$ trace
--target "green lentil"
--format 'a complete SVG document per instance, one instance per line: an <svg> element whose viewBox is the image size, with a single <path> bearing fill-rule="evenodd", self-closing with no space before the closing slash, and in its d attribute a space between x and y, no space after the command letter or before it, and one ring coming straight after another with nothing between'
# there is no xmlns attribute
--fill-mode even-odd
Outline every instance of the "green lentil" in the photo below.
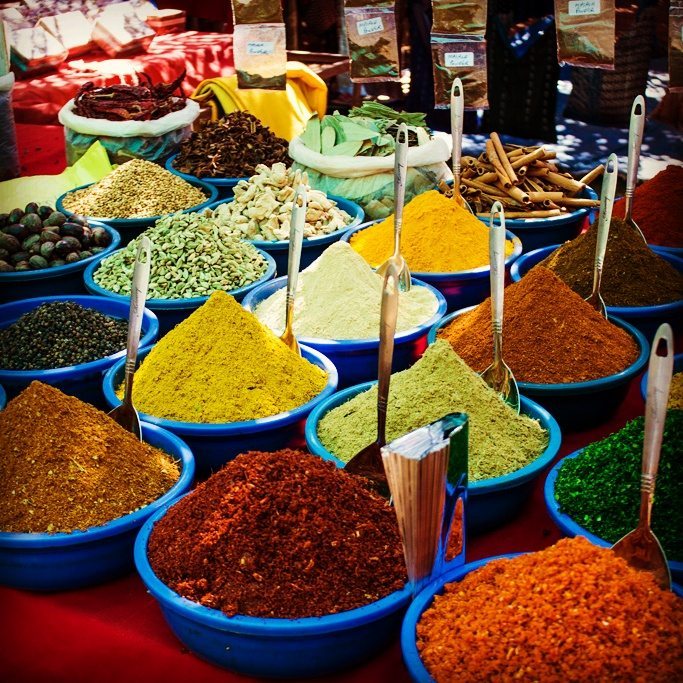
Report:
<svg viewBox="0 0 683 683"><path fill-rule="evenodd" d="M394 374L391 379L387 421L387 442L441 418L449 412L466 412L470 419L469 478L474 481L502 476L522 468L538 457L548 444L548 435L536 420L518 414L508 405L475 374L443 339L430 346L420 360L408 370ZM374 387L327 413L319 424L318 434L324 446L341 460L347 461L376 438L377 421L376 416L377 388Z"/></svg>
<svg viewBox="0 0 683 683"><path fill-rule="evenodd" d="M641 466L644 430L644 417L639 417L629 423L619 431L583 449L577 457L565 460L559 471L555 485L555 496L561 511L593 534L613 544L636 527L639 515ZM668 410L665 425L652 516L652 527L669 559L679 561L683 560L683 445L683 410Z"/></svg>
<svg viewBox="0 0 683 683"><path fill-rule="evenodd" d="M61 301L44 304L26 313L15 323L0 331L0 367L7 370L31 370L64 367L94 361L116 353L126 347L128 324L126 320L116 319L73 302Z"/></svg>
<svg viewBox="0 0 683 683"><path fill-rule="evenodd" d="M234 237L209 217L195 213L183 214L178 213L158 220L155 225L144 232L152 243L150 276L148 298L173 299L208 296L215 290L232 291L252 283L260 278L267 270L267 264L264 258L253 245ZM103 288L118 294L129 295L133 268L139 237L125 248L104 259L94 274L94 281Z"/></svg>

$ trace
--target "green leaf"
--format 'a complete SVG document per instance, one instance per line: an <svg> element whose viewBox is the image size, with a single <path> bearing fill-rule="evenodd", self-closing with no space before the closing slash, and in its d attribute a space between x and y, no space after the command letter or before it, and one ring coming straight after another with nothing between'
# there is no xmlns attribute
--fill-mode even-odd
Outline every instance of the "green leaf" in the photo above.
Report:
<svg viewBox="0 0 683 683"><path fill-rule="evenodd" d="M321 125L320 120L317 114L313 114L301 136L301 140L305 146L315 152L320 153L321 149Z"/></svg>
<svg viewBox="0 0 683 683"><path fill-rule="evenodd" d="M334 127L328 125L323 128L321 135L321 153L326 154L330 152L328 151L335 146L336 137L336 133Z"/></svg>
<svg viewBox="0 0 683 683"><path fill-rule="evenodd" d="M362 145L362 141L347 141L336 145L326 153L332 156L356 156Z"/></svg>

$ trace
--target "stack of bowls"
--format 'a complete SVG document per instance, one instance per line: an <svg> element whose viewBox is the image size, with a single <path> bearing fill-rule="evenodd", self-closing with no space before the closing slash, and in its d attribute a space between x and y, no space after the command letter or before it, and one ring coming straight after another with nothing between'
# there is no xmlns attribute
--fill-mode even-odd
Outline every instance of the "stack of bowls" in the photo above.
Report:
<svg viewBox="0 0 683 683"><path fill-rule="evenodd" d="M250 177L237 177L227 178L209 177L199 178L193 175L184 173L176 169L173 164L178 154L174 154L165 161L165 169L191 183L196 180L200 180L216 188L217 192L217 198L225 199L233 196L234 188L240 180L248 180Z"/></svg>

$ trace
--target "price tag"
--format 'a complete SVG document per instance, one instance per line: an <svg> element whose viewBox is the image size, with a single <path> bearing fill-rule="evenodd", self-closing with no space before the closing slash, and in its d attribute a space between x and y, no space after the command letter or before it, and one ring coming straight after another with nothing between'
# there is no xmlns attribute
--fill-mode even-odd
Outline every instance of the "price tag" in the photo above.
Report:
<svg viewBox="0 0 683 683"><path fill-rule="evenodd" d="M356 26L359 36L363 36L383 31L384 27L381 16L356 22Z"/></svg>
<svg viewBox="0 0 683 683"><path fill-rule="evenodd" d="M568 4L568 12L570 16L575 16L594 15L600 13L600 0L570 0Z"/></svg>
<svg viewBox="0 0 683 683"><path fill-rule="evenodd" d="M274 54L274 42L270 41L251 41L247 43L247 55L270 55Z"/></svg>
<svg viewBox="0 0 683 683"><path fill-rule="evenodd" d="M444 53L444 62L446 67L470 67L474 66L474 52L460 52L458 53Z"/></svg>

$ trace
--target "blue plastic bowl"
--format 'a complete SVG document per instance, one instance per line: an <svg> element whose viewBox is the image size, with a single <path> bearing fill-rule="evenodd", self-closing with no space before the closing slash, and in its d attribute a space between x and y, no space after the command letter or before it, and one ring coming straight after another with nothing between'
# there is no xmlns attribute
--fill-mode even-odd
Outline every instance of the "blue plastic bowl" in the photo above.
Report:
<svg viewBox="0 0 683 683"><path fill-rule="evenodd" d="M511 219L506 218L506 227L517 235L522 243L524 253L546 246L561 243L574 238L579 235L587 219L591 224L597 214L597 208L585 207L562 215L545 218ZM578 197L596 200L598 196L590 187L586 187ZM489 217L479 218L488 225Z"/></svg>
<svg viewBox="0 0 683 683"><path fill-rule="evenodd" d="M603 378L582 382L573 383L541 384L517 381L520 393L533 398L554 416L563 429L582 430L604 423L614 414L625 398L631 381L644 367L648 361L649 347L648 342L639 330L619 318L613 317L609 321L627 331L635 340L639 348L639 355L632 365L620 372ZM428 337L429 345L436 340L438 331L457 317L475 308L469 307L450 314L446 316L430 330Z"/></svg>
<svg viewBox="0 0 683 683"><path fill-rule="evenodd" d="M354 666L372 656L392 642L400 627L401 619L411 597L410 589L406 587L366 606L327 616L292 619L239 616L229 617L217 610L206 607L182 597L170 589L154 574L147 557L148 540L155 523L163 517L170 505L166 505L144 524L135 543L135 561L137 569L148 591L158 601L167 622L175 634L186 647L204 660L244 675L298 679L329 674Z"/></svg>
<svg viewBox="0 0 683 683"><path fill-rule="evenodd" d="M596 545L604 547L610 547L614 545L593 534L579 524L570 516L560 511L559 505L555 497L555 485L558 474L565 460L577 457L584 449L579 449L558 461L548 473L544 486L544 499L549 514L555 524L566 536L573 537L578 535L583 536ZM673 580L680 582L683 581L683 561L668 561Z"/></svg>
<svg viewBox="0 0 683 683"><path fill-rule="evenodd" d="M104 222L118 230L125 245L165 215L170 214L163 214L150 217L122 219L123 218L92 217L93 220ZM187 180L192 185L202 190L206 197L205 201L181 211L181 213L198 212L206 208L218 198L217 188L199 179ZM70 211L64 208L63 200L68 194L88 187L95 183L89 183L70 190L59 197L56 202L56 209L69 216L74 214ZM88 216L88 221L92 219Z"/></svg>
<svg viewBox="0 0 683 683"><path fill-rule="evenodd" d="M301 254L300 269L304 269L319 257L326 248L332 243L340 240L347 231L360 224L364 217L364 211L359 205L349 200L333 195L327 195L329 199L336 202L339 208L347 213L352 217L352 221L344 228L323 236L304 239ZM248 240L256 247L271 254L277 264L277 277L287 275L288 263L289 240L272 241L260 240ZM208 208L213 210L219 205L234 201L234 197L214 202Z"/></svg>
<svg viewBox="0 0 683 683"><path fill-rule="evenodd" d="M548 432L549 438L548 446L533 462L513 473L500 477L468 483L468 492L466 518L467 532L476 533L496 527L507 521L516 514L528 498L535 481L556 456L561 444L561 431L555 419L542 407L525 397L521 397L521 412L539 421L542 427ZM306 424L306 442L310 452L326 460L332 461L339 468L344 468L344 462L327 450L318 437L318 424L325 415L332 410L371 388L377 382L368 382L338 392L317 406L308 417Z"/></svg>
<svg viewBox="0 0 683 683"><path fill-rule="evenodd" d="M6 393L3 387L0 384L0 411L4 409L7 403L7 398Z"/></svg>
<svg viewBox="0 0 683 683"><path fill-rule="evenodd" d="M413 276L439 290L446 299L448 311L480 303L490 294L490 266L486 265L474 269L451 273L412 272ZM506 272L509 273L511 265L522 253L522 242L511 232L506 230L506 239L512 241L514 246L512 254L506 258L505 263ZM341 239L350 243L351 237L355 234L381 221L375 220L363 224L346 232Z"/></svg>
<svg viewBox="0 0 683 683"><path fill-rule="evenodd" d="M674 355L674 366L673 370L674 374L678 373L683 371L683 353ZM644 374L641 381L641 394L643 401L646 401L647 391L647 387L649 372L649 368Z"/></svg>
<svg viewBox="0 0 683 683"><path fill-rule="evenodd" d="M206 302L209 296L180 299L147 299L145 304L147 308L155 313L159 320L159 337L162 337ZM102 287L94 281L94 274L103 259L99 259L90 264L83 274L84 285L88 292L114 300L124 302L128 305L131 297L114 293ZM267 270L258 280L246 286L227 292L240 302L250 291L272 279L275 274L276 267L273 258L266 252L258 250L267 262Z"/></svg>
<svg viewBox="0 0 683 683"><path fill-rule="evenodd" d="M681 328L683 317L683 299L674 302L652 306L624 307L607 306L607 313L610 318L616 316L637 328L648 340L653 338L659 325L665 322L669 322L677 330ZM513 282L519 281L528 271L547 257L560 246L559 244L538 249L523 255L514 263L511 269L511 275ZM683 272L683 260L658 247L654 247L651 249L680 272Z"/></svg>
<svg viewBox="0 0 683 683"><path fill-rule="evenodd" d="M121 237L117 231L105 224L95 221L89 221L90 227L99 227L105 229L111 236L111 244L98 254L83 260L58 267L16 272L0 273L0 303L3 303L42 296L49 296L63 294L80 294L84 292L82 273L89 264L107 255L117 249L121 241Z"/></svg>
<svg viewBox="0 0 683 683"><path fill-rule="evenodd" d="M305 419L313 408L336 391L338 380L336 368L324 355L301 344L302 355L305 359L324 370L328 376L327 383L321 393L303 405L290 411L259 419L228 423L188 423L160 418L140 412L141 419L159 425L179 436L188 443L195 457L198 473L203 476L215 471L238 454L253 450L262 451L274 451L287 445L292 437L301 433ZM109 369L104 378L103 389L106 402L112 408L122 403L114 391L123 383L125 357ZM140 350L139 359L141 363L151 349Z"/></svg>
<svg viewBox="0 0 683 683"><path fill-rule="evenodd" d="M193 481L195 467L192 452L182 440L160 427L142 422L143 441L164 451L182 464L181 475L173 487L157 500L138 510L100 526L70 533L0 533L0 583L25 590L48 591L75 589L109 580L127 572L133 567L133 549L136 535L144 522L154 513L188 491Z"/></svg>
<svg viewBox="0 0 683 683"><path fill-rule="evenodd" d="M5 387L9 398L14 397L35 380L54 386L63 392L77 397L81 400L102 409L105 405L102 391L102 379L104 372L120 359L124 363L126 351L122 350L105 358L73 366L52 369L19 371L0 369L0 381ZM102 297L83 295L63 295L36 298L9 303L0 306L0 328L5 328L17 321L22 315L45 303L69 301L114 317L127 320L129 316L129 303ZM140 347L151 345L156 341L159 329L159 323L154 313L145 308L143 316Z"/></svg>
<svg viewBox="0 0 683 683"><path fill-rule="evenodd" d="M422 662L417 647L417 641L416 628L423 614L432 604L435 595L443 593L444 586L449 583L460 581L469 573L484 566L493 560L514 558L524 553L512 553L485 558L472 562L452 570L443 575L424 588L414 599L406 613L401 630L401 645L404 662L414 683L436 683ZM672 590L679 597L683 597L683 588L673 583Z"/></svg>
<svg viewBox="0 0 683 683"><path fill-rule="evenodd" d="M346 340L336 340L304 337L300 337L299 341L323 353L335 366L339 374L339 387L345 387L364 382L377 377L379 342L379 338ZM419 326L400 332L396 335L392 368L396 372L407 368L418 359L426 347L426 339L429 328L442 317L446 310L446 301L439 291L413 278L413 285L427 287L437 299L437 309L431 317ZM248 294L243 301L243 307L252 312L258 305L278 290L286 286L287 277L281 277L263 284Z"/></svg>
<svg viewBox="0 0 683 683"><path fill-rule="evenodd" d="M218 194L218 198L228 198L233 196L233 189L240 180L248 180L250 176L242 177L215 178L211 177L199 178L196 176L184 173L176 169L173 165L173 163L177 156L177 153L166 159L165 168L172 173L179 176L189 182L198 179L217 188Z"/></svg>

